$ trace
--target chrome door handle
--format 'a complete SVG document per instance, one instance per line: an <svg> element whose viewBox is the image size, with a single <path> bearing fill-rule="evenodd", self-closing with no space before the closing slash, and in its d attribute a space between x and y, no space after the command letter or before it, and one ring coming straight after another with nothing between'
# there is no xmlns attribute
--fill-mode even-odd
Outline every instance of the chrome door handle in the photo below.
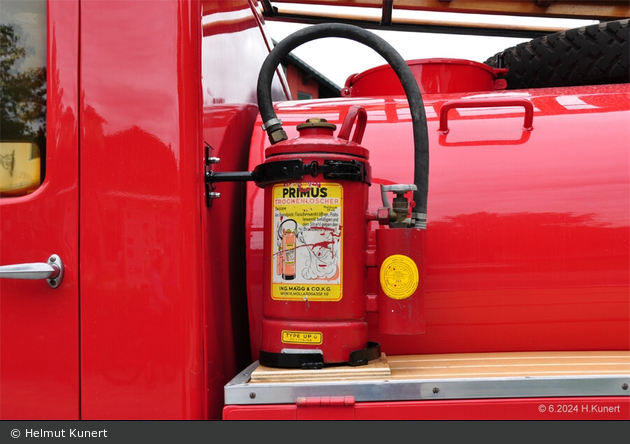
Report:
<svg viewBox="0 0 630 444"><path fill-rule="evenodd" d="M0 266L0 278L25 279L29 280L46 279L51 288L57 288L62 282L64 274L64 267L61 259L57 254L51 255L46 263L29 263Z"/></svg>

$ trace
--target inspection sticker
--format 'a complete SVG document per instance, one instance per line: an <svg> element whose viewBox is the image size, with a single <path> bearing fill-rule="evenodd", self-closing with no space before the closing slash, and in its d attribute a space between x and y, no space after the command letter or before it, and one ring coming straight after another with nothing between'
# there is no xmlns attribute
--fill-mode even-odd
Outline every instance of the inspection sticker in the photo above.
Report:
<svg viewBox="0 0 630 444"><path fill-rule="evenodd" d="M381 265L380 276L380 280L381 286L385 294L390 298L398 300L408 298L416 291L419 281L419 276L418 269L414 261L407 256L401 255L392 255L385 259Z"/></svg>

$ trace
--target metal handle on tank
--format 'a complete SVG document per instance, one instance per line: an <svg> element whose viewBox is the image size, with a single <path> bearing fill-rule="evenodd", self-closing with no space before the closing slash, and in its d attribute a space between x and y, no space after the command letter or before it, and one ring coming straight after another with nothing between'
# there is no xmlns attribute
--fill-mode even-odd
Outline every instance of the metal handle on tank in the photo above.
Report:
<svg viewBox="0 0 630 444"><path fill-rule="evenodd" d="M366 125L367 119L367 112L362 106L353 105L348 111L341 128L338 134L338 138L348 141L350 140L350 133L355 119L357 122L352 140L354 143L360 144L362 140Z"/></svg>
<svg viewBox="0 0 630 444"><path fill-rule="evenodd" d="M480 108L523 106L525 109L524 124L523 131L533 131L533 105L529 100L522 98L485 98L483 99L461 99L448 101L441 106L440 113L440 122L438 131L443 134L448 134L449 130L448 125L448 111L454 108Z"/></svg>

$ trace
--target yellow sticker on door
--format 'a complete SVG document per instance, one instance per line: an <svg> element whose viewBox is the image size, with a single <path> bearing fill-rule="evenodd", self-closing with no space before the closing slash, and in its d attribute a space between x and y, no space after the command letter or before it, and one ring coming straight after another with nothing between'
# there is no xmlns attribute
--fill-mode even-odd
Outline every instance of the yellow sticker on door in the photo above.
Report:
<svg viewBox="0 0 630 444"><path fill-rule="evenodd" d="M398 300L408 298L416 291L419 281L419 275L417 267L414 261L409 257L402 255L392 255L385 259L381 265L380 276L380 280L381 286L385 294L390 298Z"/></svg>

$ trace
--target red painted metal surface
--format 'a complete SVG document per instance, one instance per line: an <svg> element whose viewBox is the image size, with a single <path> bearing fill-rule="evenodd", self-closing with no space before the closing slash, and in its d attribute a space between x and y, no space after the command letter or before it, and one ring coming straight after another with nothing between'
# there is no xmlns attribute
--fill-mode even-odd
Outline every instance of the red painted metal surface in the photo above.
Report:
<svg viewBox="0 0 630 444"><path fill-rule="evenodd" d="M201 83L203 99L203 141L209 145L209 155L220 158L221 162L213 167L215 171L247 171L250 136L257 113L255 86L259 69L272 44L262 25L262 18L249 0L238 0L229 2L203 1L201 53L202 72ZM203 227L199 243L203 246L204 306L205 325L204 342L204 368L207 393L208 419L220 419L223 405L223 387L238 372L251 363L245 282L243 278L247 260L244 237L245 201L245 184L224 182L216 190L222 197L212 201L210 209L203 208L200 215ZM286 99L284 77L274 79L272 86L272 97ZM237 46L241 51L233 51ZM200 148L198 156L204 152ZM196 242L192 238L187 242Z"/></svg>
<svg viewBox="0 0 630 444"><path fill-rule="evenodd" d="M407 63L417 82L421 92L425 94L449 93L502 90L508 85L504 79L499 79L498 75L508 71L504 69L494 69L484 64L469 60L457 59L433 58L427 59L408 60ZM345 97L367 97L389 95L404 95L404 90L397 76L389 65L382 65L357 74L353 74L347 79L344 87L340 93Z"/></svg>
<svg viewBox="0 0 630 444"><path fill-rule="evenodd" d="M90 2L81 4L81 218L81 399L83 419L200 419L207 416L206 382L204 378L204 295L201 211L204 201L199 179L202 169L201 105L199 84L200 72L200 3L193 1L171 2Z"/></svg>
<svg viewBox="0 0 630 444"><path fill-rule="evenodd" d="M0 199L0 265L37 262L45 262L51 254L59 255L65 265L65 278L57 289L51 289L45 280L34 281L7 279L0 280L0 341L0 419L79 419L79 296L78 213L79 209L78 166L78 37L79 1L53 1L48 2L47 129L46 177L40 189L27 196Z"/></svg>
<svg viewBox="0 0 630 444"><path fill-rule="evenodd" d="M369 314L370 340L381 343L386 354L558 350L626 350L630 345L630 166L626 161L630 144L630 84L470 94L424 95L430 140L430 182L426 239L427 261L425 296L426 333L400 338L377 333L375 314ZM381 205L378 184L407 183L412 181L412 140L409 110L403 97L386 97L324 102L278 103L277 112L291 138L291 127L309 117L322 117L338 124L349 105L360 104L368 110L368 121L362 145L369 149L373 175L369 208L373 212ZM248 288L253 359L260 344L262 237L263 216L260 192L253 186L248 188L247 245L249 255ZM452 99L526 97L534 106L533 130L523 139L523 108L481 108L450 110L448 136L438 134L438 117L443 104ZM267 142L260 131L254 131L250 167L262 163L262 154ZM377 292L376 270L370 270L368 293Z"/></svg>
<svg viewBox="0 0 630 444"><path fill-rule="evenodd" d="M152 2L88 1L81 6L82 137L81 142L81 402L83 419L218 419L223 405L222 387L250 360L242 274L245 263L243 252L243 184L224 184L219 191L224 196L207 209L203 183L205 143L210 144L209 155L222 157L221 168L246 170L249 136L255 116L255 75L267 51L267 37L261 33L261 18L249 1L205 2L187 0ZM227 43L241 42L252 53L234 52ZM274 97L283 94L279 82L274 82Z"/></svg>
<svg viewBox="0 0 630 444"><path fill-rule="evenodd" d="M242 253L244 249L244 223L245 211L242 203L245 198L245 183L225 183L220 186L221 199L212 200L212 208L202 211L204 258L204 275L206 279L204 294L204 313L206 322L204 354L209 419L220 419L223 403L223 386L236 374L250 363L247 313L243 272L246 266L246 257ZM211 153L221 158L220 168L225 171L244 171L247 167L246 147L249 142L249 133L243 129L251 126L256 117L258 110L256 106L247 103L240 105L214 105L203 107L203 138L212 148Z"/></svg>
<svg viewBox="0 0 630 444"><path fill-rule="evenodd" d="M630 420L630 400L626 397L576 397L569 398L490 399L410 401L400 402L360 402L342 406L276 405L226 406L223 411L223 419L228 420L408 420L451 420L455 418L459 420Z"/></svg>
<svg viewBox="0 0 630 444"><path fill-rule="evenodd" d="M375 231L376 237L376 247L377 269L379 276L377 311L378 311L378 331L385 334L400 335L420 334L425 332L424 296L425 278L426 238L426 230L413 228L402 228L390 229L382 228Z"/></svg>

